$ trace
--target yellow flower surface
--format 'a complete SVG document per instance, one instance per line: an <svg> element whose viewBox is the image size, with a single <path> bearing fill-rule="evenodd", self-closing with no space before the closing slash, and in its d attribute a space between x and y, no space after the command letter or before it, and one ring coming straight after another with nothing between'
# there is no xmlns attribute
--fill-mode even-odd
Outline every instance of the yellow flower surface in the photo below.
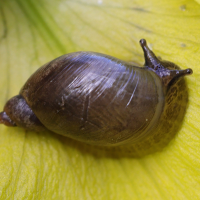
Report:
<svg viewBox="0 0 200 200"><path fill-rule="evenodd" d="M97 200L108 199L114 200L123 199L139 200L200 199L200 72L199 68L200 62L200 1L166 0L70 0L54 0L50 1L44 0L1 0L0 5L0 109L1 110L8 99L17 94L22 86L30 75L43 64L63 54L76 51L93 51L108 54L124 60L144 63L143 53L139 43L140 38L145 38L150 46L156 54L166 60L170 60L179 65L182 69L193 68L193 75L186 77L189 95L189 102L183 123L179 131L166 147L161 151L138 158L127 156L108 156L106 151L100 150L51 133L39 133L27 131L19 128L11 128L0 125L0 199L4 200L11 199L62 200L67 199L78 200L93 199Z"/></svg>

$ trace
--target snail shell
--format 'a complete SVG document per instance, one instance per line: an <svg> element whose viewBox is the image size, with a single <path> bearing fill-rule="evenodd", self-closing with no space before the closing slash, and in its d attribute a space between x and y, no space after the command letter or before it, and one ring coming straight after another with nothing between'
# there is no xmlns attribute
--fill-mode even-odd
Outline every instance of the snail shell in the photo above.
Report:
<svg viewBox="0 0 200 200"><path fill-rule="evenodd" d="M8 126L18 126L26 129L40 131L47 129L53 132L84 142L97 145L110 146L135 143L154 133L175 131L173 124L169 124L170 119L175 123L184 112L187 100L184 96L186 90L181 81L183 76L192 74L192 69L181 70L178 66L171 62L159 60L148 47L145 40L143 38L140 42L144 52L145 60L144 67L133 66L132 64L113 57L99 53L89 52L77 52L64 55L44 65L35 72L27 81L18 95L8 100L0 117L0 122Z"/></svg>

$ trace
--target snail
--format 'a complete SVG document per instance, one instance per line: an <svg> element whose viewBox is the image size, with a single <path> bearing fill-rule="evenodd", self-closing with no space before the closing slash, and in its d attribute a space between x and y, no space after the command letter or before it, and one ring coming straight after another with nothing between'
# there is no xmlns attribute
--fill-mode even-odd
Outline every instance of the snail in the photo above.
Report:
<svg viewBox="0 0 200 200"><path fill-rule="evenodd" d="M182 77L192 74L192 69L181 70L177 65L171 62L162 60L156 57L154 53L148 47L145 39L141 39L140 44L144 52L145 62L144 67L138 67L129 62L126 62L111 56L93 52L78 52L67 54L57 58L41 67L33 74L30 77L21 89L18 95L11 98L5 105L3 110L0 114L0 123L9 126L15 126L22 127L28 130L40 131L49 130L53 132L76 140L95 145L106 146L116 146L136 143L148 137L153 134L157 136L159 132L169 133L174 131L176 122L179 123L180 119L184 113L187 102L185 95L187 91Z"/></svg>

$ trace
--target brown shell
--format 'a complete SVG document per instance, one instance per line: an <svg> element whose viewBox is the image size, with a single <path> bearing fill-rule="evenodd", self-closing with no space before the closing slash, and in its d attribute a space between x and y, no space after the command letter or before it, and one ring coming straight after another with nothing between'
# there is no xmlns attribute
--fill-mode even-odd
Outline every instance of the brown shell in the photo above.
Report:
<svg viewBox="0 0 200 200"><path fill-rule="evenodd" d="M62 56L47 64L42 67L30 77L19 93L25 98L27 103L45 127L54 132L60 134L79 140L91 143L95 143L103 145L121 143L140 137L141 133L145 132L152 126L151 121L157 121L162 112L165 100L164 95L156 84L161 84L161 80L153 73L143 68L135 67L126 62L117 59L112 57L97 53L87 52L78 52Z"/></svg>

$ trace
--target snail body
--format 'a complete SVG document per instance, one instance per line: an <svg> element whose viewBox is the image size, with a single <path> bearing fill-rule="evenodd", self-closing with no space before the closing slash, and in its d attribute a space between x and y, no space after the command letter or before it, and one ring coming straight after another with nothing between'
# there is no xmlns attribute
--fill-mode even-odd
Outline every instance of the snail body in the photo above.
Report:
<svg viewBox="0 0 200 200"><path fill-rule="evenodd" d="M110 56L98 53L90 52L77 52L64 55L44 65L35 72L27 81L20 91L19 95L12 98L5 105L4 110L0 115L0 122L8 126L18 126L29 130L42 131L47 129L53 132L84 142L91 144L105 146L114 146L126 144L135 143L151 135L160 132L167 132L174 131L174 126L168 122L179 122L179 116L183 114L187 103L187 97L183 96L187 89L184 86L182 76L192 74L192 69L181 70L178 66L171 62L159 60L148 47L144 38L140 42L143 49L145 58L145 63L144 67L133 66L132 64Z"/></svg>

